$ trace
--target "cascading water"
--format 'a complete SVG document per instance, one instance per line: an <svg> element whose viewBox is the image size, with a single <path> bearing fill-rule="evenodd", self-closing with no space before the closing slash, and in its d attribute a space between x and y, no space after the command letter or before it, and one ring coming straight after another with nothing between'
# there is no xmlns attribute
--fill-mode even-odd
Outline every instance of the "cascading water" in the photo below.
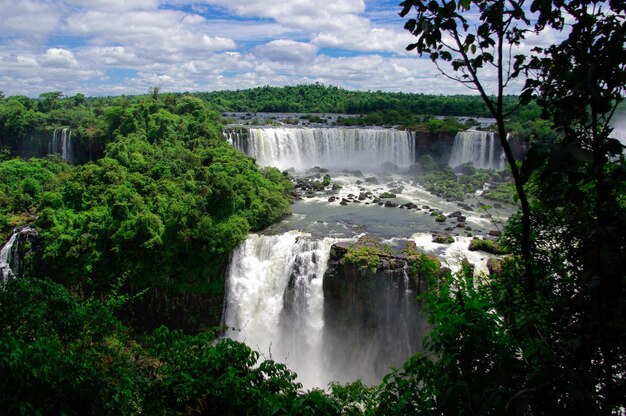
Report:
<svg viewBox="0 0 626 416"><path fill-rule="evenodd" d="M486 232L491 220L481 217L481 212L463 208L429 193L399 171L380 170L381 163L392 162L401 168L411 166L415 157L415 146L411 133L387 129L303 128L238 128L224 132L224 137L233 146L257 160L258 164L285 169L292 167L301 172L315 166L327 168L334 184L317 193L295 201L291 215L260 234L252 234L234 251L229 265L223 321L227 328L225 336L244 342L264 356L285 363L294 370L305 387L324 387L331 381L347 382L359 379L369 384L378 384L391 366L398 367L421 346L421 339L426 329L416 299L418 284L407 274L407 270L383 265L367 276L348 268L331 246L340 239L356 241L361 234L418 243L417 248L449 259L443 263L455 268L463 256L480 261L487 256L468 252L469 237L457 236L454 244L433 246L430 230L451 227L434 221L433 210L446 214L463 209L463 228L453 228L462 234L467 226L475 236ZM374 197L391 190L398 195L396 202L415 202L411 209L386 208L375 202ZM318 169L298 178L304 180L322 178ZM414 237L417 232L427 233L423 239ZM494 208L493 218L502 218ZM497 157L493 151L488 159Z"/></svg>
<svg viewBox="0 0 626 416"><path fill-rule="evenodd" d="M226 336L246 343L266 357L283 362L299 374L301 381L308 386L324 386L329 380L325 379L321 344L324 326L322 280L327 264L330 247L336 239L312 240L308 235L295 231L280 235L266 236L252 234L233 253L228 274L224 322L227 327Z"/></svg>
<svg viewBox="0 0 626 416"><path fill-rule="evenodd" d="M379 166L386 161L401 166L408 166L415 161L415 147L414 138L411 132L389 129L376 128L368 129L334 128L251 128L248 135L233 133L227 138L238 149L256 159L259 165L276 167L282 170L290 168L300 171L316 166L332 169L360 169L367 167Z"/></svg>
<svg viewBox="0 0 626 416"><path fill-rule="evenodd" d="M468 162L472 162L476 168L502 170L505 168L502 149L497 137L496 133L490 132L471 130L457 133L453 146L449 162L449 166L454 167Z"/></svg>
<svg viewBox="0 0 626 416"><path fill-rule="evenodd" d="M68 128L64 128L62 129L54 129L52 140L48 144L48 153L50 154L57 153L61 155L62 160L72 164L73 159L73 155L72 142L71 138L72 134L71 130Z"/></svg>
<svg viewBox="0 0 626 416"><path fill-rule="evenodd" d="M25 238L29 235L36 235L36 231L28 227L14 230L11 236L5 245L0 250L0 273L3 284L4 283L16 277L19 271L19 245L21 235Z"/></svg>
<svg viewBox="0 0 626 416"><path fill-rule="evenodd" d="M7 243L4 245L0 251L0 272L3 283L11 279L15 276L11 267L12 259L16 257L15 252L17 249L16 241L18 236L18 232L14 232L11 236Z"/></svg>

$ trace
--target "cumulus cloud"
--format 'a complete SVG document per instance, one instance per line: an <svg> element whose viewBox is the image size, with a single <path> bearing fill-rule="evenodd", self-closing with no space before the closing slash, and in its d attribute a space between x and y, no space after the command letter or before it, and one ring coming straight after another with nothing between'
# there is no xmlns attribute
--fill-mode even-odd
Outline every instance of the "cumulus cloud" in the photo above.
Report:
<svg viewBox="0 0 626 416"><path fill-rule="evenodd" d="M184 53L207 53L235 48L235 42L231 39L215 36L209 36L203 30L203 25L207 22L201 16L188 14L178 11L166 10L156 11L131 11L118 16L115 12L91 11L71 15L67 19L70 33L82 36L92 37L92 42L106 44L130 44L137 52L142 52L154 60L179 60Z"/></svg>
<svg viewBox="0 0 626 416"><path fill-rule="evenodd" d="M78 64L72 52L68 50L59 48L51 48L46 51L42 56L40 60L42 67L63 68L74 68L78 66Z"/></svg>
<svg viewBox="0 0 626 416"><path fill-rule="evenodd" d="M0 17L0 38L5 42L9 41L21 45L40 42L59 25L60 17L58 12L52 5L47 2L36 1L32 0L0 0L0 10L2 10Z"/></svg>
<svg viewBox="0 0 626 416"><path fill-rule="evenodd" d="M164 91L184 91L247 88L262 85L288 85L317 82L361 90L416 91L432 93L466 93L470 91L440 76L430 61L406 54L403 48L414 39L402 27L402 20L392 21L396 6L376 0L291 0L240 0L236 2L225 0L32 0L14 1L0 0L0 89L9 94L39 95L43 91L58 90L69 94L77 92L106 95L144 93L152 86L159 86Z"/></svg>
<svg viewBox="0 0 626 416"><path fill-rule="evenodd" d="M268 59L272 61L294 63L304 63L312 61L316 57L317 51L317 46L307 43L283 39L275 40L263 45L257 46L255 49L255 54L262 58Z"/></svg>
<svg viewBox="0 0 626 416"><path fill-rule="evenodd" d="M118 12L141 9L157 9L159 5L159 0L132 0L130 1L126 0L64 0L64 3L69 5L76 6L86 9L97 10L102 10L109 11L114 10Z"/></svg>

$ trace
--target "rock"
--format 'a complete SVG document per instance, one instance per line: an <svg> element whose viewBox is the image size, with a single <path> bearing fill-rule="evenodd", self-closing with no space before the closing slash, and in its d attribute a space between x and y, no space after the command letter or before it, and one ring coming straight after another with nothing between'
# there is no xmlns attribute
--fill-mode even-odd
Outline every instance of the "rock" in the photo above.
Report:
<svg viewBox="0 0 626 416"><path fill-rule="evenodd" d="M397 188L393 188L388 191L394 194L401 194L404 188L402 187L395 187Z"/></svg>
<svg viewBox="0 0 626 416"><path fill-rule="evenodd" d="M305 173L307 174L318 173L322 173L322 168L321 168L318 166L314 166L313 168L307 169Z"/></svg>
<svg viewBox="0 0 626 416"><path fill-rule="evenodd" d="M430 210L430 207L426 205L424 205L421 207L425 210Z"/></svg>
<svg viewBox="0 0 626 416"><path fill-rule="evenodd" d="M351 201L354 203L362 203L360 201L355 199L356 200Z"/></svg>
<svg viewBox="0 0 626 416"><path fill-rule="evenodd" d="M475 268L473 264L469 262L469 261L467 258L463 258L462 262L461 260L461 265L463 270L467 270L472 276L474 274L474 270Z"/></svg>
<svg viewBox="0 0 626 416"><path fill-rule="evenodd" d="M340 203L340 205L348 205L348 201L347 203L345 199L343 199Z"/></svg>
<svg viewBox="0 0 626 416"><path fill-rule="evenodd" d="M494 202L493 207L497 209L501 209L504 207L499 203L495 203Z"/></svg>
<svg viewBox="0 0 626 416"><path fill-rule="evenodd" d="M467 231L471 231L473 230L471 226L466 226L465 229Z"/></svg>
<svg viewBox="0 0 626 416"><path fill-rule="evenodd" d="M385 172L389 172L394 173L398 172L398 166L395 164L391 162L385 162L380 165L382 171Z"/></svg>
<svg viewBox="0 0 626 416"><path fill-rule="evenodd" d="M328 202L334 202L337 198L334 196L330 196L332 197L328 198Z"/></svg>
<svg viewBox="0 0 626 416"><path fill-rule="evenodd" d="M398 204L390 201L386 201L384 205L386 207L394 207L394 208L398 206Z"/></svg>
<svg viewBox="0 0 626 416"><path fill-rule="evenodd" d="M456 227L459 228L465 228L466 226L465 222L460 222L458 223L457 223Z"/></svg>
<svg viewBox="0 0 626 416"><path fill-rule="evenodd" d="M470 206L464 203L458 203L457 205L463 209L464 209L471 212L473 211L473 208Z"/></svg>
<svg viewBox="0 0 626 416"><path fill-rule="evenodd" d="M456 211L452 213L448 216L451 217L457 217L457 218L463 215L462 214L460 211Z"/></svg>
<svg viewBox="0 0 626 416"><path fill-rule="evenodd" d="M499 237L501 236L501 232L497 230L490 230L488 234L491 236Z"/></svg>
<svg viewBox="0 0 626 416"><path fill-rule="evenodd" d="M440 214L436 216L435 221L441 223L442 223L446 221L446 217L443 215Z"/></svg>
<svg viewBox="0 0 626 416"><path fill-rule="evenodd" d="M357 196L354 194L351 193L347 195L347 198L350 199L355 199Z"/></svg>
<svg viewBox="0 0 626 416"><path fill-rule="evenodd" d="M365 177L365 182L372 184L377 184L379 183L377 178L375 177L367 177L366 179Z"/></svg>
<svg viewBox="0 0 626 416"><path fill-rule="evenodd" d="M455 242L453 241L455 241L453 237L447 234L433 234L433 242L441 244L450 244Z"/></svg>
<svg viewBox="0 0 626 416"><path fill-rule="evenodd" d="M470 242L468 249L470 251L482 251L496 255L507 254L507 253L500 245L497 241L491 240L482 240L477 238L473 238Z"/></svg>
<svg viewBox="0 0 626 416"><path fill-rule="evenodd" d="M385 193L380 194L378 198L384 199L387 198L396 198L396 195L392 193L387 192L383 192Z"/></svg>
<svg viewBox="0 0 626 416"><path fill-rule="evenodd" d="M461 215L460 215L456 217L458 222L464 222L466 221L466 217Z"/></svg>
<svg viewBox="0 0 626 416"><path fill-rule="evenodd" d="M367 197L366 193L362 192L361 192L358 197L359 202L360 201L364 201L363 200L367 199Z"/></svg>
<svg viewBox="0 0 626 416"><path fill-rule="evenodd" d="M504 268L504 261L500 259L494 258L489 258L487 262L487 269L489 270L489 274L492 275L498 275L502 273Z"/></svg>
<svg viewBox="0 0 626 416"><path fill-rule="evenodd" d="M359 185L363 184L363 181L358 180L357 179L356 184Z"/></svg>
<svg viewBox="0 0 626 416"><path fill-rule="evenodd" d="M403 205L406 209L410 209L409 210L418 208L417 205L411 202L409 202Z"/></svg>

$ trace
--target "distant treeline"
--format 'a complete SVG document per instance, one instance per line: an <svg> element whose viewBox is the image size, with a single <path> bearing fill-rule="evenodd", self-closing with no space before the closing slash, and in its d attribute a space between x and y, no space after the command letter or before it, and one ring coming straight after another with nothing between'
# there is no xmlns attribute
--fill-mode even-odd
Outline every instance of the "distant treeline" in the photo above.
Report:
<svg viewBox="0 0 626 416"><path fill-rule="evenodd" d="M327 86L316 84L279 87L266 86L243 90L206 92L195 93L197 96L214 105L223 111L248 112L301 112L363 114L387 110L402 110L413 114L428 115L490 117L489 112L481 98L475 95L431 95L395 92L369 91L352 91L333 86ZM505 101L506 107L513 109L518 103L517 96L508 96Z"/></svg>

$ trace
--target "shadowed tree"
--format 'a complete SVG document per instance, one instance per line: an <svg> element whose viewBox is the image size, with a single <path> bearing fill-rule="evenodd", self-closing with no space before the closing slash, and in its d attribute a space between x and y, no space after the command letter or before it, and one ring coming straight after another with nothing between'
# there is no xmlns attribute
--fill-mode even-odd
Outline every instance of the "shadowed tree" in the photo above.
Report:
<svg viewBox="0 0 626 416"><path fill-rule="evenodd" d="M505 92L510 83L519 73L524 56L512 56L512 49L523 39L529 25L523 9L524 1L487 0L489 1L451 0L430 1L406 0L401 3L402 9L400 15L405 18L412 10L416 16L405 23L405 28L418 38L415 43L408 45L407 50L416 50L420 55L428 54L444 76L478 91L487 106L490 113L495 119L500 140L513 177L522 212L522 227L521 254L524 262L527 288L532 294L535 285L532 271L530 207L519 169L507 140L507 131L504 120L510 115L504 106ZM486 81L495 72L496 78L496 89L492 95L486 88Z"/></svg>

